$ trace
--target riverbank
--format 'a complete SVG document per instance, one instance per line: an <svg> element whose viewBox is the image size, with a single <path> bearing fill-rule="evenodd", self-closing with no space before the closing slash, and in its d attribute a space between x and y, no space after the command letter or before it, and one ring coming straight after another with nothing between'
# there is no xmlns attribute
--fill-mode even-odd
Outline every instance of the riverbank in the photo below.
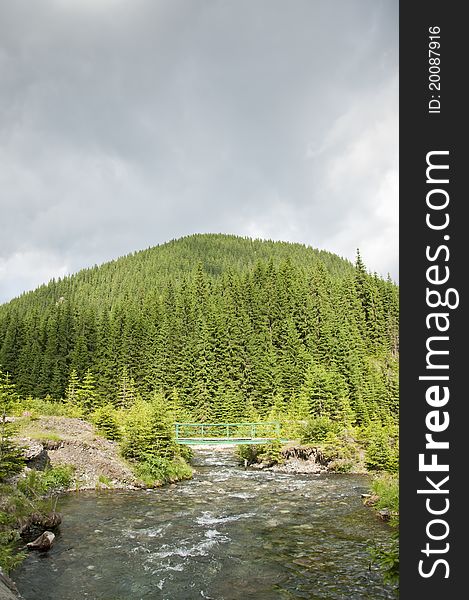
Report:
<svg viewBox="0 0 469 600"><path fill-rule="evenodd" d="M9 577L4 574L0 567L0 600L22 600L22 596L20 596L15 584Z"/></svg>
<svg viewBox="0 0 469 600"><path fill-rule="evenodd" d="M304 474L338 473L365 474L369 473L365 466L363 450L356 445L353 449L353 460L344 460L321 445L311 444L303 444L293 441L283 445L276 442L265 445L252 445L240 446L236 452L240 463L250 468L281 473Z"/></svg>
<svg viewBox="0 0 469 600"><path fill-rule="evenodd" d="M8 417L8 423L15 427L15 435L12 439L16 455L22 454L24 465L0 482L0 565L7 573L20 561L25 549L24 544L33 540L47 530L51 529L57 533L62 517L54 512L58 495L67 492L90 490L135 490L159 487L191 476L192 471L180 456L167 460L154 457L150 464L134 459L128 461L123 458L121 445L115 441L104 438L92 424L82 419L60 416L44 416L32 418L28 414L20 417ZM7 590L1 590L7 599Z"/></svg>
<svg viewBox="0 0 469 600"><path fill-rule="evenodd" d="M57 533L61 520L55 509L58 494L75 490L120 488L135 489L146 485L136 477L130 467L120 456L117 444L98 435L91 424L80 419L54 416L41 417L33 419L28 416L9 417L7 422L15 427L15 435L12 439L19 467L0 482L0 566L8 573L25 555L26 543L31 542L47 530ZM0 599L11 597L15 592L6 579L2 581Z"/></svg>
<svg viewBox="0 0 469 600"><path fill-rule="evenodd" d="M17 419L18 431L16 440L19 445L27 448L27 467L43 469L47 464L52 467L69 466L73 467L73 484L67 491L91 489L135 489L139 487L145 487L145 483L135 475L130 465L121 457L118 443L107 439L97 433L96 429L89 422L76 418L52 416L44 416L33 420L26 417Z"/></svg>

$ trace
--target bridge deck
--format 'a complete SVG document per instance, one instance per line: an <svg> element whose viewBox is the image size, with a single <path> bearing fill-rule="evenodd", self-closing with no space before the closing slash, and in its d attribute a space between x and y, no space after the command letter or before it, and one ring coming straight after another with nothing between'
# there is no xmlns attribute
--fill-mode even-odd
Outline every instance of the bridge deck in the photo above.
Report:
<svg viewBox="0 0 469 600"><path fill-rule="evenodd" d="M269 443L278 438L235 438L231 437L227 438L206 438L208 437L198 438L177 438L177 443L185 445L222 445L231 444L235 445L248 444L264 444ZM284 439L279 441L284 442Z"/></svg>
<svg viewBox="0 0 469 600"><path fill-rule="evenodd" d="M251 444L263 444L268 443L280 437L280 423L276 422L249 422L227 423L187 423L175 422L175 441L180 444L193 445Z"/></svg>

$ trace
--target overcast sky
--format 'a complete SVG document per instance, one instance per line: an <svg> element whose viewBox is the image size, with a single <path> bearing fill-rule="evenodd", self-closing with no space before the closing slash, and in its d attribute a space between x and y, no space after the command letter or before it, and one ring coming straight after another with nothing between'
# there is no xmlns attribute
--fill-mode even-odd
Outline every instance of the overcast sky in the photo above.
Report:
<svg viewBox="0 0 469 600"><path fill-rule="evenodd" d="M353 260L358 246L369 269L398 279L398 0L23 0L1 0L0 7L0 303L53 278L140 249L196 232L222 232L299 242L326 249Z"/></svg>

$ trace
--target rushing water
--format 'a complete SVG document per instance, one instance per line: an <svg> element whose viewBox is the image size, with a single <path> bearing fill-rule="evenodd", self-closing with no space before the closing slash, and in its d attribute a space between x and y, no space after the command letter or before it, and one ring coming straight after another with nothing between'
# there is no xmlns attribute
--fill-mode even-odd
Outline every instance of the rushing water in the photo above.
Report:
<svg viewBox="0 0 469 600"><path fill-rule="evenodd" d="M356 475L314 475L304 476L247 470L237 467L232 454L198 453L194 480L152 491L119 491L72 494L62 499L60 509L65 518L53 549L45 555L31 554L15 574L17 585L26 600L130 600L151 599L174 600L210 599L215 600L273 600L280 599L336 600L395 599L392 588L384 584L379 572L370 569L367 548L371 541L386 541L390 532L361 501L360 493L367 491L367 478Z"/></svg>

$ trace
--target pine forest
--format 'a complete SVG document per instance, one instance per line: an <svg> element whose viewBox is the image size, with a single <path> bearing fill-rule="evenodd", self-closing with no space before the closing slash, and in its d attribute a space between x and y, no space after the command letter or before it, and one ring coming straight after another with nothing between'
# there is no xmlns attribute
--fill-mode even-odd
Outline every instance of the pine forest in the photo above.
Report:
<svg viewBox="0 0 469 600"><path fill-rule="evenodd" d="M390 280L368 272L357 250L355 265L335 255L298 244L255 240L226 235L198 234L141 251L48 283L0 307L0 369L9 377L22 397L44 398L57 403L77 402L85 414L102 407L127 408L139 399L145 401L157 395L177 420L222 421L260 420L274 417L295 420L318 416L364 426L371 421L398 421L398 287Z"/></svg>

